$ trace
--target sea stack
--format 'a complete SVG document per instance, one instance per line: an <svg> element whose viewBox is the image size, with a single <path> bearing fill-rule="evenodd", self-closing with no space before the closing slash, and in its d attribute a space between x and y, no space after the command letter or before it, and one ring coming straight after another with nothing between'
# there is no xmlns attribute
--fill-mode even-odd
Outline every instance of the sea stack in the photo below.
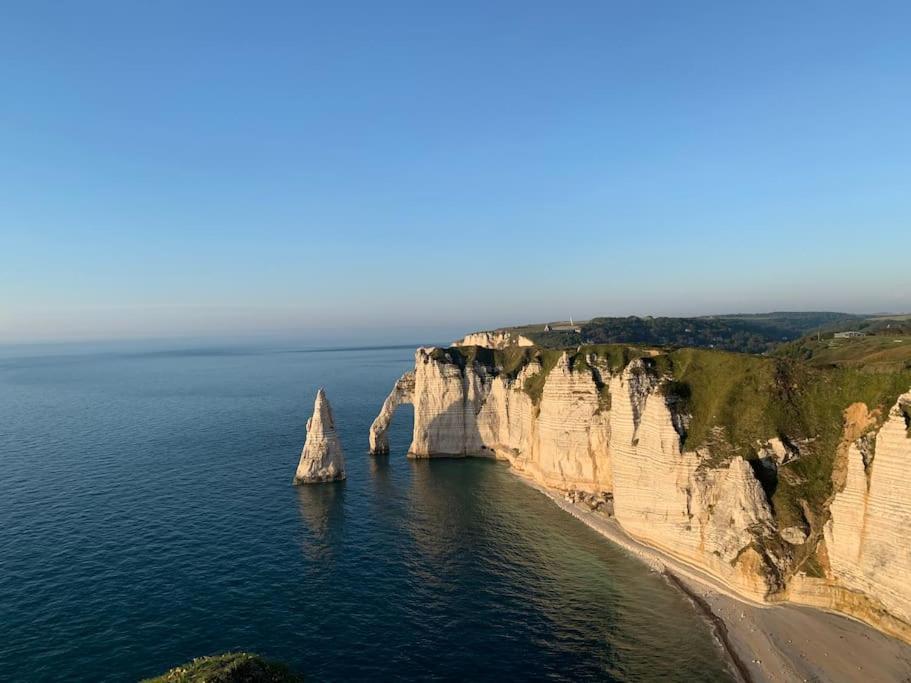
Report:
<svg viewBox="0 0 911 683"><path fill-rule="evenodd" d="M307 421L307 436L293 481L294 485L342 480L346 477L343 451L336 432L332 410L324 390L320 388L317 393L312 417Z"/></svg>

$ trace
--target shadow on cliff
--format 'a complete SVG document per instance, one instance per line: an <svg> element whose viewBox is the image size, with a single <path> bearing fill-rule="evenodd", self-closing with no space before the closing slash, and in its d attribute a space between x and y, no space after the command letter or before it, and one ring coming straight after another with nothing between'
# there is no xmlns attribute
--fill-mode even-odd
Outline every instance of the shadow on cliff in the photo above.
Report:
<svg viewBox="0 0 911 683"><path fill-rule="evenodd" d="M427 453L415 455L409 452L409 456L421 458L428 457L459 457L482 456L491 457L495 454L493 450L483 445L483 441L477 425L476 415L471 407L461 402L457 402L449 405L444 411L433 418L424 431L420 438L421 442L434 446L434 441L445 440L451 442L456 441L460 446L459 450L448 450L435 448Z"/></svg>
<svg viewBox="0 0 911 683"><path fill-rule="evenodd" d="M390 456L397 457L406 454L412 440L414 421L414 406L410 403L403 403L396 406L390 417L384 433L389 452L384 454L370 454L376 458L382 458Z"/></svg>
<svg viewBox="0 0 911 683"><path fill-rule="evenodd" d="M759 482L764 492L767 501L771 509L774 511L773 498L778 486L778 477L777 466L767 458L752 458L747 461L750 465L753 471L754 476Z"/></svg>

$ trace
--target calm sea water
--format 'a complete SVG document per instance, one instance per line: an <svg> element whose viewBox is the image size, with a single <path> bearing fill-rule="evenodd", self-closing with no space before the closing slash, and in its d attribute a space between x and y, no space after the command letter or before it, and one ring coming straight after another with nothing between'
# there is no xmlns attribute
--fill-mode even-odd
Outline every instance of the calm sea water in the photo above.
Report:
<svg viewBox="0 0 911 683"><path fill-rule="evenodd" d="M0 679L14 681L136 681L200 655L244 648L286 662L314 680L384 679L703 681L730 680L709 629L687 601L667 583L513 477L503 464L478 460L409 461L405 457L413 415L403 408L390 433L393 455L377 459L366 455L366 432L392 382L411 364L411 348L311 352L297 349L207 348L144 351L65 349L0 351ZM348 481L296 489L290 485L317 386L325 385L348 457Z"/></svg>

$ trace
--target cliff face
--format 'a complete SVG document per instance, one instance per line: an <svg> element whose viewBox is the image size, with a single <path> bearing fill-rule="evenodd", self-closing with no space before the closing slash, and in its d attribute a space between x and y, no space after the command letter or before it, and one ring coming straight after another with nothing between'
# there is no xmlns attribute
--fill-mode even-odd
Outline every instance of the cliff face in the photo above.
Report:
<svg viewBox="0 0 911 683"><path fill-rule="evenodd" d="M522 335L516 334L507 330L490 331L470 333L461 339L453 342L453 347L460 347L475 346L492 349L503 349L512 345L516 345L522 347L529 347L534 346L534 342L530 339Z"/></svg>
<svg viewBox="0 0 911 683"><path fill-rule="evenodd" d="M739 456L720 467L707 467L707 454L685 451L681 443L680 426L653 376L649 374L639 361L633 361L622 373L612 379L610 386L612 400L610 454L613 476L614 510L618 522L633 536L712 573L742 592L760 599L779 587L779 569L770 557L757 552L774 533L770 508L764 493L749 464Z"/></svg>
<svg viewBox="0 0 911 683"><path fill-rule="evenodd" d="M415 458L443 455L486 455L510 460L514 466L545 484L561 488L575 487L595 491L610 490L611 474L608 458L609 424L607 412L601 410L599 391L591 374L572 373L565 355L548 374L539 406L523 389L526 380L542 372L541 364L534 362L525 365L515 378L506 377L479 363L465 366L439 359L437 349L419 349L416 355L415 370L400 378L370 430L371 453L389 452L385 433L396 407L406 401L414 404L414 432L408 455Z"/></svg>
<svg viewBox="0 0 911 683"><path fill-rule="evenodd" d="M911 412L911 391L899 397L875 438L863 437L853 442L848 449L844 488L836 494L831 505L831 517L825 527L825 540L833 578L844 588L869 596L874 602L867 609L881 610L911 624L911 481L911 432L908 425Z"/></svg>
<svg viewBox="0 0 911 683"><path fill-rule="evenodd" d="M775 433L756 443L752 463L734 452L719 429L700 447L686 446L691 404L671 391L672 383L649 358L613 360L582 351L544 358L533 351L515 349L508 358L428 348L416 351L414 370L399 380L370 431L371 452L388 452L385 433L397 405L408 401L414 405L414 433L408 456L487 456L506 460L518 470L547 487L612 496L615 520L632 536L715 576L737 591L756 599L792 599L846 611L907 639L903 624L911 621L911 550L905 541L911 530L911 448L905 408L896 405L876 435L872 461L866 443L875 439L866 425L847 452L845 483L823 510L807 511L809 520L827 519L824 535L809 522L795 526L791 518L781 530L770 497L756 475L800 457L798 438ZM845 591L873 601L875 608L853 609ZM804 564L819 557L824 577L808 578ZM794 486L799 477L784 467L779 470L780 487ZM911 393L899 400L911 407Z"/></svg>

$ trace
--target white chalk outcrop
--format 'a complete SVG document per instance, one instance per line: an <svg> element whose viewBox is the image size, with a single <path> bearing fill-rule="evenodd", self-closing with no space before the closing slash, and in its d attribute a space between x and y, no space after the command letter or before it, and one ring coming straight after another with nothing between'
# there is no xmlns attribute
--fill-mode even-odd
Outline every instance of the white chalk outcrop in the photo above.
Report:
<svg viewBox="0 0 911 683"><path fill-rule="evenodd" d="M873 602L858 608L862 610L883 611L911 625L911 436L907 418L911 413L911 391L901 396L891 409L885 422L874 438L862 437L851 444L847 453L847 470L844 488L836 494L830 508L831 516L825 527L825 540L833 577L846 589L868 596ZM843 603L845 596L837 596Z"/></svg>
<svg viewBox="0 0 911 683"><path fill-rule="evenodd" d="M498 349L502 349L512 345L523 347L529 347L534 346L534 342L526 336L514 333L508 330L500 330L496 331L488 331L471 333L459 340L454 341L452 345L456 347L473 346L478 346L483 348Z"/></svg>
<svg viewBox="0 0 911 683"><path fill-rule="evenodd" d="M610 430L607 412L602 412L598 387L591 372L572 372L567 355L563 356L547 377L539 407L523 388L527 379L542 370L535 361L525 366L515 378L506 377L476 363L463 368L445 357L442 349L423 348L417 350L414 370L401 378L387 398L370 431L371 453L380 454L389 452L385 433L396 407L406 401L414 404L414 428L409 457L485 455L510 460L514 466L549 486L597 491L610 489L611 473L607 452Z"/></svg>
<svg viewBox="0 0 911 683"><path fill-rule="evenodd" d="M344 454L336 431L332 410L324 390L320 388L315 399L313 415L307 422L307 436L293 481L294 485L341 480L346 477Z"/></svg>
<svg viewBox="0 0 911 683"><path fill-rule="evenodd" d="M564 353L542 379L543 366L532 355L513 373L445 349L417 349L414 370L399 379L370 431L371 452L388 453L386 431L398 404L414 404L414 430L408 456L417 458L444 455L497 457L544 486L570 492L585 492L610 501L615 519L628 534L720 579L737 592L758 600L793 600L849 613L911 642L911 466L911 442L906 418L911 409L911 393L902 396L868 449L860 439L849 448L846 484L835 496L821 554L825 578L811 578L794 568L794 549L809 540L802 527L777 528L768 499L749 462L740 457L714 458L708 446L689 452L682 445L688 416L678 412L673 399L665 394L665 380L643 359L612 370L607 361L590 354L575 368L570 356ZM759 451L777 465L800 456L797 445L774 438L760 444Z"/></svg>
<svg viewBox="0 0 911 683"><path fill-rule="evenodd" d="M611 459L613 474L614 511L618 522L632 536L711 573L739 591L755 599L762 599L779 588L777 568L755 550L762 540L774 534L771 511L764 493L749 464L739 456L719 467L708 467L706 454L683 451L677 423L665 398L640 361L632 361L625 370L611 380Z"/></svg>

